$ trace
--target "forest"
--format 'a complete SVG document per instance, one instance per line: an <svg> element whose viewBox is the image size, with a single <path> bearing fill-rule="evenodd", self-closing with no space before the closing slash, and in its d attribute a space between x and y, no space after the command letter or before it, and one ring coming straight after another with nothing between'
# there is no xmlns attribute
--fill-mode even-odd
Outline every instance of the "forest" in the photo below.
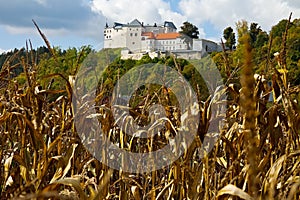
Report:
<svg viewBox="0 0 300 200"><path fill-rule="evenodd" d="M247 199L284 199L295 200L300 198L300 31L300 19L291 20L291 16L276 23L269 32L262 30L258 23L238 21L235 27L225 28L222 37L223 51L211 53L201 60L200 69L196 65L197 61L180 59L171 55L153 59L147 54L140 60L122 60L120 56L121 49L110 49L94 50L89 45L79 48L71 48L64 50L58 47L52 47L46 36L37 28L45 42L45 46L34 49L28 40L23 48L0 54L0 199L138 199ZM138 88L129 99L128 109L133 121L124 122L127 128L134 122L141 126L146 126L149 122L149 110L152 105L159 103L164 107L167 118L164 126L159 133L147 138L141 138L126 134L122 131L112 113L114 89L122 76L131 72L136 67L149 66L166 66L182 75L196 94L199 107L199 125L194 129L195 137L188 146L183 144L182 155L169 165L162 168L141 173L115 169L99 161L84 141L94 136L92 131L82 137L78 124L89 124L92 118L98 122L104 136L119 148L129 152L141 153L154 151L169 145L178 134L184 115L186 120L193 118L192 112L180 113L180 103L176 95L176 88L172 92L166 85L146 84ZM202 72L211 77L215 77L213 66L220 72L223 87L212 90L208 87ZM204 150L205 138L210 137L210 127L215 124L218 128L214 143L209 151ZM83 118L88 111L85 105L90 103L90 97L96 113ZM82 94L90 90L95 91L95 95L91 97ZM126 84L129 88L133 88L135 81L130 79ZM93 86L94 79L97 75L101 76ZM156 79L147 71L150 75L144 79ZM86 87L79 87L81 82L87 83ZM81 79L72 79L81 73ZM220 108L226 108L225 112L219 112ZM110 158L119 159L126 163L125 158ZM160 162L159 157L155 162Z"/></svg>

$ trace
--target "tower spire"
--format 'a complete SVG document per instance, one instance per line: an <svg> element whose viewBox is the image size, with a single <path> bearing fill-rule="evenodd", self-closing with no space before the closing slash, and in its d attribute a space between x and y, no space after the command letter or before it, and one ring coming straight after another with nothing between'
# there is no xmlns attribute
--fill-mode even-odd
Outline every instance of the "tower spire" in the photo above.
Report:
<svg viewBox="0 0 300 200"><path fill-rule="evenodd" d="M105 28L106 28L110 27L108 26L107 17L106 19L106 23Z"/></svg>

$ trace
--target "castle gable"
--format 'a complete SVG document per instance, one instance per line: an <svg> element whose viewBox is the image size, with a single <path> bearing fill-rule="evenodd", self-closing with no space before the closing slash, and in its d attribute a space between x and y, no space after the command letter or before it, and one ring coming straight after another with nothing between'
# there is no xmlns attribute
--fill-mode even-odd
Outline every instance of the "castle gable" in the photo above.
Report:
<svg viewBox="0 0 300 200"><path fill-rule="evenodd" d="M165 21L164 23L164 27L168 27L173 29L176 30L177 30L177 29L173 22Z"/></svg>
<svg viewBox="0 0 300 200"><path fill-rule="evenodd" d="M142 25L142 24L139 20L135 19L133 21L129 23L129 26L132 27L141 27Z"/></svg>

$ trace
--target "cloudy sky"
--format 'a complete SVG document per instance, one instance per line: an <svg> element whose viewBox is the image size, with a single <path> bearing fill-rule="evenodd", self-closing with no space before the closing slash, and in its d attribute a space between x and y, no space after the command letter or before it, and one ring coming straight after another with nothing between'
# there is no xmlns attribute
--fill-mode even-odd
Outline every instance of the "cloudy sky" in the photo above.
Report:
<svg viewBox="0 0 300 200"><path fill-rule="evenodd" d="M290 12L293 12L293 18L300 18L300 0L253 0L249 1L233 0L128 0L0 0L0 52L11 49L24 47L26 40L30 40L35 48L44 45L43 41L32 23L32 18L36 21L53 46L60 46L61 48L78 47L85 45L90 45L96 49L102 48L103 42L102 34L106 21L110 24L115 21L125 23L129 22L136 18L142 21L146 24L162 23L164 21L173 21L179 30L181 25L184 21L188 21L196 25L199 29L201 38L205 38L214 40L218 42L222 36L223 29L229 26L235 27L236 22L243 19L249 22L257 22L263 29L267 31L280 20L288 17Z"/></svg>

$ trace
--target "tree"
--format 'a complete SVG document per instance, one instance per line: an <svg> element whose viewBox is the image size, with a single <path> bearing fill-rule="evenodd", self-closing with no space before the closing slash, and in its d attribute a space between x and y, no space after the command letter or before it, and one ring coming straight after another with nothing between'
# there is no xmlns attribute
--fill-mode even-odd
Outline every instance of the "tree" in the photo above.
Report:
<svg viewBox="0 0 300 200"><path fill-rule="evenodd" d="M249 32L250 36L250 41L253 48L254 46L254 45L257 39L257 37L261 31L262 31L260 25L259 27L257 23L251 23Z"/></svg>
<svg viewBox="0 0 300 200"><path fill-rule="evenodd" d="M284 19L279 22L279 23L272 27L271 31L272 37L280 37L280 39L283 35L285 31L287 23L288 23L288 20Z"/></svg>
<svg viewBox="0 0 300 200"><path fill-rule="evenodd" d="M183 38L185 43L187 44L189 50L190 48L191 50L192 46L193 39L198 39L199 32L197 27L189 22L188 23L187 21L182 24L184 25L180 27L181 29L182 30L178 32L180 33L182 38Z"/></svg>
<svg viewBox="0 0 300 200"><path fill-rule="evenodd" d="M224 39L226 40L225 45L227 47L231 50L232 50L236 42L235 35L235 33L234 33L232 28L230 27L226 27L228 28L224 29L223 34Z"/></svg>
<svg viewBox="0 0 300 200"><path fill-rule="evenodd" d="M269 36L268 36L267 32L263 31L260 26L259 27L257 23L251 23L249 32L250 36L250 41L253 48L257 48L262 47L266 44L267 44L268 40L269 40Z"/></svg>
<svg viewBox="0 0 300 200"><path fill-rule="evenodd" d="M254 44L254 47L257 48L258 48L262 47L267 44L269 40L269 36L267 32L263 31L262 31L257 35L256 40Z"/></svg>

